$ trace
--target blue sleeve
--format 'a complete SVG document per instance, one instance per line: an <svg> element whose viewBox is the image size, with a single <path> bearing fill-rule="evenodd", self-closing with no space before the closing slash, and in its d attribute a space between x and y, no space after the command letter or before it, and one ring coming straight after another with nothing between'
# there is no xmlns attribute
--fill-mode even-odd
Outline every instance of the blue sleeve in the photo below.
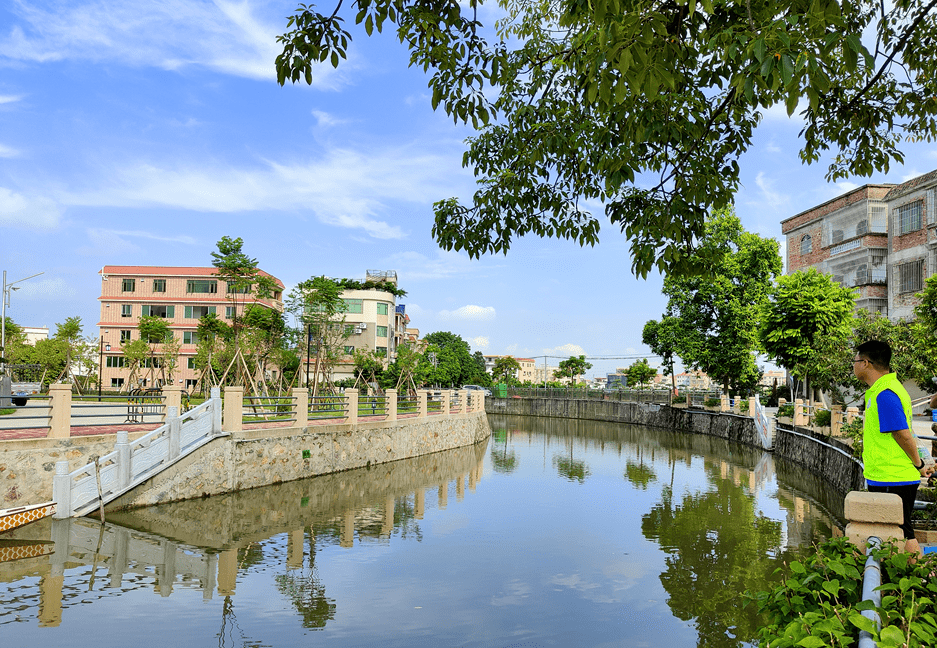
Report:
<svg viewBox="0 0 937 648"><path fill-rule="evenodd" d="M876 397L880 429L881 433L889 433L896 431L910 429L901 401L897 394L890 390L884 390Z"/></svg>

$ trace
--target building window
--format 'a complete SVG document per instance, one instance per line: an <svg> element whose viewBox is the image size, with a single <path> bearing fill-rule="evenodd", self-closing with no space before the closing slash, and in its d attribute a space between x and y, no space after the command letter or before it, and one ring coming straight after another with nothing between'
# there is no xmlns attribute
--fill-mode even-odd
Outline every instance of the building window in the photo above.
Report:
<svg viewBox="0 0 937 648"><path fill-rule="evenodd" d="M922 229L923 201L919 200L914 202L898 207L896 211L896 215L898 234L901 235Z"/></svg>
<svg viewBox="0 0 937 648"><path fill-rule="evenodd" d="M162 292L166 292L166 279L153 279L153 292L155 293Z"/></svg>
<svg viewBox="0 0 937 648"><path fill-rule="evenodd" d="M920 292L923 288L924 260L920 260L898 265L896 269L898 277L898 293L913 293Z"/></svg>
<svg viewBox="0 0 937 648"><path fill-rule="evenodd" d="M142 305L142 315L157 317L168 319L174 319L174 305Z"/></svg>
<svg viewBox="0 0 937 648"><path fill-rule="evenodd" d="M388 315L388 304L380 301L377 305L377 315Z"/></svg>
<svg viewBox="0 0 937 648"><path fill-rule="evenodd" d="M122 342L131 340L131 330L121 330L120 333L120 341Z"/></svg>
<svg viewBox="0 0 937 648"><path fill-rule="evenodd" d="M184 306L184 317L187 319L199 319L204 316L210 314L216 314L216 306Z"/></svg>
<svg viewBox="0 0 937 648"><path fill-rule="evenodd" d="M386 357L387 355L387 347L382 346L378 346L375 350L375 354L379 357Z"/></svg>
<svg viewBox="0 0 937 648"><path fill-rule="evenodd" d="M201 294L210 293L217 293L217 281L211 280L188 280L186 291L188 293L197 293Z"/></svg>
<svg viewBox="0 0 937 648"><path fill-rule="evenodd" d="M376 326L376 336L379 338L386 338L387 336L388 326Z"/></svg>
<svg viewBox="0 0 937 648"><path fill-rule="evenodd" d="M190 356L187 360L187 368L191 370L192 370L196 369L195 358Z"/></svg>
<svg viewBox="0 0 937 648"><path fill-rule="evenodd" d="M123 386L124 382L124 378L111 378L111 387L114 388L120 388Z"/></svg>
<svg viewBox="0 0 937 648"><path fill-rule="evenodd" d="M343 299L345 306L345 313L359 314L363 313L363 299Z"/></svg>
<svg viewBox="0 0 937 648"><path fill-rule="evenodd" d="M812 249L812 238L808 235L804 235L801 240L800 247L800 254L803 256L811 253Z"/></svg>
<svg viewBox="0 0 937 648"><path fill-rule="evenodd" d="M183 331L183 344L197 344L198 342L197 332L193 331Z"/></svg>
<svg viewBox="0 0 937 648"><path fill-rule="evenodd" d="M226 290L228 294L249 294L251 290L252 286L248 283L244 284L238 283L226 283Z"/></svg>
<svg viewBox="0 0 937 648"><path fill-rule="evenodd" d="M121 368L125 366L126 360L124 356L107 356L105 364L109 368Z"/></svg>
<svg viewBox="0 0 937 648"><path fill-rule="evenodd" d="M121 307L121 317L132 317L132 306L129 304L122 304Z"/></svg>
<svg viewBox="0 0 937 648"><path fill-rule="evenodd" d="M186 379L185 384L186 391L187 390L193 390L196 386L198 384L198 380L196 379Z"/></svg>
<svg viewBox="0 0 937 648"><path fill-rule="evenodd" d="M131 279L124 278L122 281L122 292L135 292L135 279Z"/></svg>
<svg viewBox="0 0 937 648"><path fill-rule="evenodd" d="M355 347L353 346L344 346L344 353L347 355L353 355L355 351Z"/></svg>
<svg viewBox="0 0 937 648"><path fill-rule="evenodd" d="M234 319L236 312L236 306L226 306L225 313L225 319Z"/></svg>

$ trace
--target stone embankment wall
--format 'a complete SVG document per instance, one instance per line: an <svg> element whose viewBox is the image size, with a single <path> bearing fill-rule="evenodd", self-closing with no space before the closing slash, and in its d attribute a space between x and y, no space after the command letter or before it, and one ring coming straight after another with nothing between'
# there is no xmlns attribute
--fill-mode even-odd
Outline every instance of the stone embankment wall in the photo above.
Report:
<svg viewBox="0 0 937 648"><path fill-rule="evenodd" d="M749 417L715 412L708 412L648 404L598 400L572 400L525 398L490 398L485 400L488 413L595 420L635 424L713 436L760 448L761 442L753 419ZM799 429L795 432L776 430L772 451L774 455L802 466L822 478L841 494L864 488L861 465L852 457L852 448L839 440L821 436L804 429Z"/></svg>
<svg viewBox="0 0 937 648"><path fill-rule="evenodd" d="M107 506L108 510L136 507L231 492L420 456L457 447L472 445L491 436L486 414L478 411L464 416L416 418L297 428L279 428L241 431L216 439ZM108 436L77 439L0 442L0 492L7 496L14 491L19 504L51 500L55 462L67 458L71 469L82 466L113 450L114 437ZM12 502L5 496L2 507L13 506Z"/></svg>

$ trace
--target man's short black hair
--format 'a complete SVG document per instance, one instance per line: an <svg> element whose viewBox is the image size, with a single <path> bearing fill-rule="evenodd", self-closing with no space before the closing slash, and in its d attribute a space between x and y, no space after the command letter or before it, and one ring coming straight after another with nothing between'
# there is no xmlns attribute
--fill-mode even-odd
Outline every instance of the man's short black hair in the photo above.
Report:
<svg viewBox="0 0 937 648"><path fill-rule="evenodd" d="M858 346L856 349L857 354L868 360L878 371L890 370L890 362L892 355L892 350L887 342L876 340L870 340Z"/></svg>

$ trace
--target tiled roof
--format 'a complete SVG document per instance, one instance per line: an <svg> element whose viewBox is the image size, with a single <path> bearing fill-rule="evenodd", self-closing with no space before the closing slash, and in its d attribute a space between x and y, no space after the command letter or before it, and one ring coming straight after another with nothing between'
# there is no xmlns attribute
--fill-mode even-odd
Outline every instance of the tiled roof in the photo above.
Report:
<svg viewBox="0 0 937 648"><path fill-rule="evenodd" d="M213 267L177 267L155 266L111 266L105 265L98 274L106 275L111 274L120 276L127 275L140 276L138 275L151 276L211 276L216 274L217 269ZM260 269L262 275L270 277L282 288L283 284L279 279Z"/></svg>
<svg viewBox="0 0 937 648"><path fill-rule="evenodd" d="M917 177L896 186L886 194L883 200L888 201L893 200L916 189L921 186L929 183L937 179L937 169L926 174Z"/></svg>

